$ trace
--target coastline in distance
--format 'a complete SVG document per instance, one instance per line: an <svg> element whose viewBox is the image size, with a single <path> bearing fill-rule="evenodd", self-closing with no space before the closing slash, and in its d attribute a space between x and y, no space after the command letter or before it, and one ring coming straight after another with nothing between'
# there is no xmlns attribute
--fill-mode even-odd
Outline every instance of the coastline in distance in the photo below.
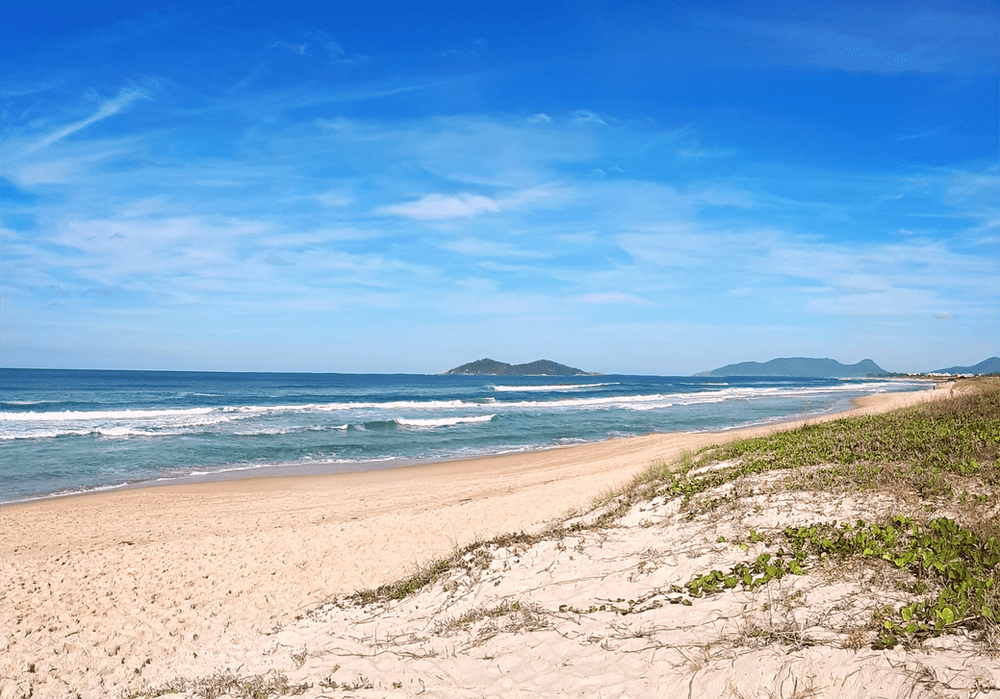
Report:
<svg viewBox="0 0 1000 699"><path fill-rule="evenodd" d="M827 358L820 359L798 357L794 358L777 358L763 363L751 361L732 364L708 371L695 374L695 376L721 377L726 376L770 376L837 378L859 378L871 376L883 376L890 373L880 367L872 359L865 359L853 365L845 365L838 361Z"/></svg>

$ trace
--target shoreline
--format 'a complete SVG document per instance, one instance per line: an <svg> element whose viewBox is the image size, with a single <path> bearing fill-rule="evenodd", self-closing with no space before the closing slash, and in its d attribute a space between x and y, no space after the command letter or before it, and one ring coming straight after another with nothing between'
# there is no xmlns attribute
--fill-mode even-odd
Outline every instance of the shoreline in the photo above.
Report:
<svg viewBox="0 0 1000 699"><path fill-rule="evenodd" d="M805 417L795 416L768 419L754 425L717 428L694 432L655 432L647 434L606 439L569 445L546 445L507 452L461 457L450 457L423 459L393 458L343 463L323 462L305 465L297 462L233 467L210 472L100 486L85 491L53 493L0 502L0 510L43 502L69 500L84 497L106 496L129 491L178 487L196 487L203 484L288 478L325 478L380 471L397 471L441 464L473 463L496 458L524 456L560 450L583 448L605 443L672 435L725 435L726 440L734 438L732 434L787 425L797 426L815 421L837 419L855 414L863 406L876 406L893 396L905 396L911 393L927 394L943 386L954 385L954 380L936 380L932 386L924 390L874 394L850 399L855 408ZM926 379L913 379L919 383L931 383ZM902 405L896 398L893 405Z"/></svg>
<svg viewBox="0 0 1000 699"><path fill-rule="evenodd" d="M92 493L1 506L3 627L0 632L1 697L68 695L98 697L180 676L203 676L257 652L275 630L331 597L392 582L466 544L516 531L535 532L571 513L586 512L598 496L620 486L655 461L671 461L685 450L857 415L883 412L952 395L953 383L930 390L865 397L851 411L721 433L657 434L533 452L343 474L257 478Z"/></svg>

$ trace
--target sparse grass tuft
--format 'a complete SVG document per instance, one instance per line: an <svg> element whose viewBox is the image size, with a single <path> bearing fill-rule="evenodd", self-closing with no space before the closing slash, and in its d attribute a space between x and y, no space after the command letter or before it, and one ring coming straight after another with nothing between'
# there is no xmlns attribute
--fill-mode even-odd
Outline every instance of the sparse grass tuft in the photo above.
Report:
<svg viewBox="0 0 1000 699"><path fill-rule="evenodd" d="M823 492L882 492L897 500L905 493L927 510L930 502L946 502L960 518L914 519L894 511L874 523L808 525L766 535L750 532L749 541L782 542L783 547L739 564L727 572L714 570L694 578L683 588L673 587L689 596L670 598L670 603L691 604L691 599L736 588L753 590L783 576L804 574L820 560L853 558L897 569L912 578L910 593L922 598L901 607L882 610L874 635L859 628L844 642L851 648L874 636L876 647L889 647L901 641L909 643L961 629L974 634L988 651L1000 653L1000 522L996 521L1000 500L1000 378L969 382L951 399L877 415L847 418L683 453L674 463L654 463L623 489L607 494L595 503L596 517L534 535L518 533L470 544L399 581L344 598L358 606L400 600L448 576L488 569L498 548L529 547L544 539L558 538L570 532L611 527L636 504L654 499L679 500L689 516L755 494L742 478L777 471L783 474L772 487ZM779 641L801 646L810 642L793 628L747 627L743 636L754 643ZM438 625L441 633L512 615L512 608L501 606L476 610ZM627 607L613 604L592 607L588 612L610 611L624 615L642 609L631 601ZM733 483L729 491L699 499L702 493Z"/></svg>
<svg viewBox="0 0 1000 699"><path fill-rule="evenodd" d="M460 570L468 572L488 567L492 560L492 552L499 548L510 548L516 546L530 547L544 538L544 534L534 535L519 532L500 535L487 541L474 542L458 549L449 557L441 559L422 567L410 577L372 589L357 592L344 599L358 606L403 599L430 585L450 573Z"/></svg>
<svg viewBox="0 0 1000 699"><path fill-rule="evenodd" d="M505 600L493 607L476 607L455 618L443 620L436 623L434 633L438 635L446 635L460 631L464 631L481 622L486 622L485 626L479 630L480 639L500 633L515 633L528 630L534 630L548 626L539 605L517 601Z"/></svg>
<svg viewBox="0 0 1000 699"><path fill-rule="evenodd" d="M943 504L960 515L960 521L943 517L917 522L901 514L888 512L880 523L820 524L785 530L781 535L789 549L763 553L724 572L715 570L694 577L684 588L692 598L736 588L753 590L787 574L801 575L815 562L828 557L870 559L899 569L915 578L910 590L917 596L931 591L935 595L880 613L874 648L891 647L902 640L912 642L959 630L975 633L985 649L1000 653L1000 487L1000 379L983 379L959 384L959 396L879 415L848 418L711 447L683 456L674 464L654 464L623 489L605 496L598 504L605 509L595 525L610 527L636 503L659 497L680 500L692 517L692 502L702 493L733 483L728 493L699 501L697 511L709 511L724 502L755 494L737 485L742 477L774 471L787 472L776 487L824 492L882 492L898 500L907 496L926 511ZM770 547L771 539L750 531L749 542L765 541ZM776 640L782 635L769 632L750 636Z"/></svg>
<svg viewBox="0 0 1000 699"><path fill-rule="evenodd" d="M263 674L244 676L238 675L226 668L209 677L194 679L176 679L163 685L127 695L129 699L150 699L176 693L187 693L200 699L217 699L224 696L236 699L270 699L280 697L301 695L312 687L310 683L291 684L285 675L274 671Z"/></svg>
<svg viewBox="0 0 1000 699"><path fill-rule="evenodd" d="M624 488L606 496L598 503L606 509L597 524L609 527L636 503L657 497L680 498L686 508L696 495L748 476L778 470L797 471L793 487L826 491L836 488L858 491L882 490L898 494L902 489L920 498L939 497L956 498L970 510L982 512L989 506L999 505L1000 478L1000 379L985 379L967 384L960 396L878 415L848 418L706 448L695 454L686 453L674 464L655 463ZM989 529L992 521L982 518L979 523ZM714 464L721 467L702 470Z"/></svg>

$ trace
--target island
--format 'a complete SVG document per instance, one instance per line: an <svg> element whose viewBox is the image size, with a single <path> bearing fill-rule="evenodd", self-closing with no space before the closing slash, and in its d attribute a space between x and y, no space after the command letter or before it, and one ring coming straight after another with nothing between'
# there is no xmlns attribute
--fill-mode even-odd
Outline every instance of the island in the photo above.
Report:
<svg viewBox="0 0 1000 699"><path fill-rule="evenodd" d="M479 375L502 376L592 376L601 375L597 372L588 372L548 360L540 360L528 363L513 365L487 358L476 360L444 372L445 375Z"/></svg>
<svg viewBox="0 0 1000 699"><path fill-rule="evenodd" d="M751 361L732 364L708 371L695 374L695 376L716 377L743 376L840 378L883 377L889 374L871 359L865 359L855 364L847 365L829 358L797 358L777 358L763 363Z"/></svg>

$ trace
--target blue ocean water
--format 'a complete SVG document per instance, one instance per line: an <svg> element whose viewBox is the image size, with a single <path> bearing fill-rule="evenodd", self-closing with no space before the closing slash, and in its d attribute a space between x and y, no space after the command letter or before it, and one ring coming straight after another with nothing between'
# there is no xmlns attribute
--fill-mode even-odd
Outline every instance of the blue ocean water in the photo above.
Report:
<svg viewBox="0 0 1000 699"><path fill-rule="evenodd" d="M169 372L0 369L0 503L125 486L276 474L331 472L393 467L418 461L470 457L529 450L658 432L719 430L844 410L852 398L876 393L927 389L929 384L904 380L661 377L613 375L569 377L482 377L478 376Z"/></svg>

